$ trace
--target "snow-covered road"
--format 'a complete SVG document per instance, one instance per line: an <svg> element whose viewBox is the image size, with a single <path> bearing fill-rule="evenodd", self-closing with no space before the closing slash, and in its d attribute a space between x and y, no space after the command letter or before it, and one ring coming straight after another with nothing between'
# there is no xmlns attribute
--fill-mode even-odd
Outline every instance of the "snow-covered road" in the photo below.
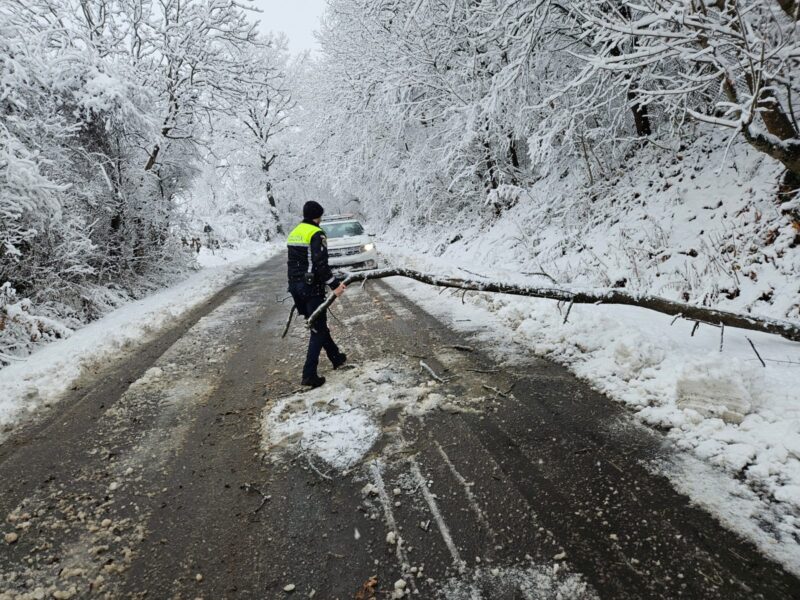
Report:
<svg viewBox="0 0 800 600"><path fill-rule="evenodd" d="M131 353L125 365L111 364L61 403L41 422L27 427L0 446L0 509L5 517L3 551L0 555L0 598L88 597L273 598L287 597L351 598L376 575L378 598L510 599L515 598L790 598L800 587L800 581L679 493L650 467L675 458L662 436L640 425L624 410L557 365L536 358L510 339L505 353L484 352L480 323L469 333L450 328L383 283L351 288L334 309L333 331L352 361L349 369L327 373L329 383L317 390L298 394L297 379L304 354L305 332L298 323L285 341L280 339L288 306L274 302L285 294L283 257L276 257L197 309L187 322Z"/></svg>

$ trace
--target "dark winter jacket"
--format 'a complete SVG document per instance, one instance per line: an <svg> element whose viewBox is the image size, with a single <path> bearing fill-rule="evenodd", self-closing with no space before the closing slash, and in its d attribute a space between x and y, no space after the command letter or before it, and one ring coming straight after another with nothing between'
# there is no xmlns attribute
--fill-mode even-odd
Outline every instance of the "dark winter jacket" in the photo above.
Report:
<svg viewBox="0 0 800 600"><path fill-rule="evenodd" d="M334 276L328 263L327 239L323 230L313 222L304 220L287 237L288 255L288 283L309 282L305 279L309 273L310 284L317 292L324 293L324 285L328 285L332 290L339 286L340 281Z"/></svg>

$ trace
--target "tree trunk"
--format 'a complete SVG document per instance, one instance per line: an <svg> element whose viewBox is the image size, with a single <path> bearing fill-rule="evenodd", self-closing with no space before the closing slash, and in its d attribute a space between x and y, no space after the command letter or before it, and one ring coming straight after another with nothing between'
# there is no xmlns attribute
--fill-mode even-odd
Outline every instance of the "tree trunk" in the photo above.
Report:
<svg viewBox="0 0 800 600"><path fill-rule="evenodd" d="M800 323L782 320L759 317L702 307L651 295L638 295L615 289L585 290L572 291L550 287L530 287L500 282L467 280L424 273L407 269L390 268L349 274L343 282L347 285L359 281L397 276L413 279L427 284L470 291L493 292L522 296L550 299L577 304L616 304L636 306L671 315L704 322L779 335L790 340L800 342ZM312 324L335 300L336 296L331 294L326 300L308 319L308 325Z"/></svg>
<svg viewBox="0 0 800 600"><path fill-rule="evenodd" d="M483 146L485 151L484 155L486 166L486 175L485 186L487 191L495 190L499 187L499 183L497 179L497 168L491 154L491 148L488 141L484 141Z"/></svg>
<svg viewBox="0 0 800 600"><path fill-rule="evenodd" d="M762 89L759 99L758 106L759 112L766 127L769 132L782 140L792 139L798 137L798 133L793 123L782 107L779 101L769 89Z"/></svg>
<svg viewBox="0 0 800 600"><path fill-rule="evenodd" d="M627 95L633 115L636 130L638 137L645 137L650 136L652 132L648 109L647 105L642 104L638 102L638 96L633 90L629 89Z"/></svg>
<svg viewBox="0 0 800 600"><path fill-rule="evenodd" d="M145 166L145 171L150 171L154 166L158 157L160 150L159 144L156 144L153 149L151 153Z"/></svg>
<svg viewBox="0 0 800 600"><path fill-rule="evenodd" d="M796 21L796 20L800 19L800 3L796 0L776 0L781 8L788 16Z"/></svg>
<svg viewBox="0 0 800 600"><path fill-rule="evenodd" d="M516 142L513 137L513 134L509 133L508 135L509 143L509 155L511 163L515 170L520 168L520 164L517 151L517 146Z"/></svg>
<svg viewBox="0 0 800 600"><path fill-rule="evenodd" d="M283 235L284 231L280 221L276 203L272 189L272 185L269 179L269 172L272 165L278 156L274 154L269 158L264 154L260 155L262 163L262 171L264 174L266 195L272 216L276 226L276 233L279 235Z"/></svg>
<svg viewBox="0 0 800 600"><path fill-rule="evenodd" d="M762 119L768 131L769 135L758 132L753 133L747 125L742 128L742 133L746 141L755 148L782 163L793 176L800 177L800 140L796 129L777 99L768 89L761 92L758 105ZM738 95L734 85L729 79L725 78L722 86L728 100L733 103L738 103ZM752 88L751 78L747 77L748 85Z"/></svg>
<svg viewBox="0 0 800 600"><path fill-rule="evenodd" d="M280 221L274 196L272 192L272 186L270 181L266 181L266 193L268 201L270 207L270 211L272 215L276 225L276 233L279 235L283 235L284 231L282 225Z"/></svg>
<svg viewBox="0 0 800 600"><path fill-rule="evenodd" d="M800 139L782 141L758 132L752 133L747 126L742 131L746 140L756 149L781 162L786 168L790 172L796 177L800 177Z"/></svg>
<svg viewBox="0 0 800 600"><path fill-rule="evenodd" d="M778 200L780 204L786 204L793 200L800 198L800 176L796 175L787 169L778 189ZM800 246L800 207L796 202L783 209L784 213L788 215L794 225L796 232L795 242Z"/></svg>

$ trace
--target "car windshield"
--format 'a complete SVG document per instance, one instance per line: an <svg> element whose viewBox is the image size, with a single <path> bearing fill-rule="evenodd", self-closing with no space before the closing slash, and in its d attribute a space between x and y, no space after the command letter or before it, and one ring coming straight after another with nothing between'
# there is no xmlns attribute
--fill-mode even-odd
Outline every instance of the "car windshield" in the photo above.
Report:
<svg viewBox="0 0 800 600"><path fill-rule="evenodd" d="M345 222L336 222L322 223L321 227L325 232L329 238L339 238L363 235L364 231L360 223L356 221L347 221Z"/></svg>

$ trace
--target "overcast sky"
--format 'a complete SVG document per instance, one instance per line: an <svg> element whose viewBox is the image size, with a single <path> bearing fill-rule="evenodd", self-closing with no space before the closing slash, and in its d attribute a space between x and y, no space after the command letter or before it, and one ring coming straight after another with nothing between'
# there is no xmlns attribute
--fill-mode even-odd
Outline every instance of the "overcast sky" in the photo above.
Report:
<svg viewBox="0 0 800 600"><path fill-rule="evenodd" d="M266 31L282 31L288 36L290 52L296 53L306 50L317 50L317 45L312 33L319 28L319 20L324 10L325 0L254 0L253 4L264 12L255 16L261 20L261 30Z"/></svg>

